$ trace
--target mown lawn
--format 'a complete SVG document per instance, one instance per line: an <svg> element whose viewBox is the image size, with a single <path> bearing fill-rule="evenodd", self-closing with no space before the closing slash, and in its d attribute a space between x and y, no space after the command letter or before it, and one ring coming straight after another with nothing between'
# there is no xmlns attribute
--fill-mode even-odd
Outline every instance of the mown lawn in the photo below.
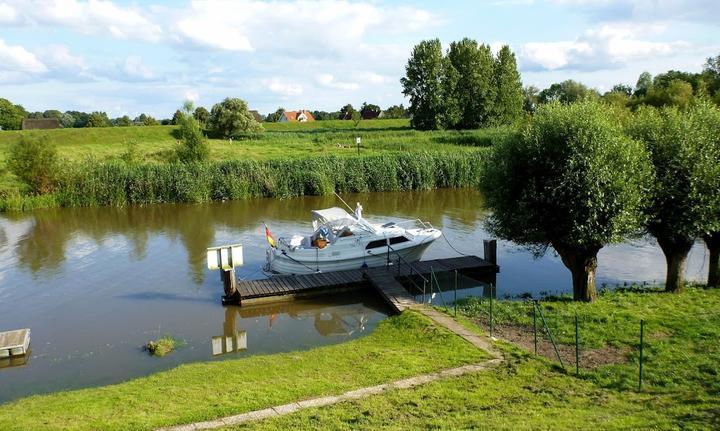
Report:
<svg viewBox="0 0 720 431"><path fill-rule="evenodd" d="M237 360L183 365L175 369L111 386L31 397L0 406L0 430L53 429L152 429L160 426L204 420L258 409L306 398L341 393L345 391L463 364L476 363L488 357L455 335L434 325L426 318L415 313L408 312L383 321L371 335L347 343L300 352L254 356Z"/></svg>
<svg viewBox="0 0 720 431"><path fill-rule="evenodd" d="M625 350L626 356L620 363L583 370L579 378L574 376L572 366L564 373L556 362L537 357L517 347L506 345L507 360L499 369L438 382L409 390L398 390L365 399L301 411L288 416L248 424L231 429L279 430L284 429L488 429L519 430L596 429L685 429L720 430L720 290L692 288L678 295L654 291L605 293L596 303L546 302L543 306L545 317L561 343L573 344L574 340L574 315L580 316L583 349L601 348L610 345ZM494 302L494 312L500 325L532 325L532 310L526 303L515 301ZM639 318L647 321L646 343L645 382L642 393L637 391ZM464 315L485 325L489 302L473 299L465 303L461 309Z"/></svg>

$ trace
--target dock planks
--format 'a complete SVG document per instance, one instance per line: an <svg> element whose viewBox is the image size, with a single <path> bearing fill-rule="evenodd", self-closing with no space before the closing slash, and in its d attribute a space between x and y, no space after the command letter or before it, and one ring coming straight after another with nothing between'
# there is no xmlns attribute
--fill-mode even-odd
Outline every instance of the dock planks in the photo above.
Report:
<svg viewBox="0 0 720 431"><path fill-rule="evenodd" d="M341 271L300 275L283 275L261 280L238 280L238 287L242 300L251 300L301 294L307 294L317 291L348 287L360 287L369 285L373 287L385 298L395 311L400 312L414 302L413 298L395 278L399 276L406 276L412 273L429 274L431 270L437 272L452 271L497 272L498 266L476 256L464 256L452 258L440 259L417 262L412 265L412 269L407 265Z"/></svg>

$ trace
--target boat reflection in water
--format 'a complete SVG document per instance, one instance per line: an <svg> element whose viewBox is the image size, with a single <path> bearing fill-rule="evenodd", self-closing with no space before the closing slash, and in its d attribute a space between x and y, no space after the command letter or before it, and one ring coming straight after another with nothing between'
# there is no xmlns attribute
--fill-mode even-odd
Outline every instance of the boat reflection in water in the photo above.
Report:
<svg viewBox="0 0 720 431"><path fill-rule="evenodd" d="M288 328L304 328L305 336L349 338L360 335L368 330L368 325L373 315L379 313L383 315L388 312L383 303L374 301L365 301L359 302L356 294L343 293L343 295L331 296L327 295L305 300L252 304L240 306L226 306L222 334L211 338L212 352L214 356L244 351L248 349L248 332L237 323L251 321L266 320L266 330L270 332L263 337L271 337L287 332ZM307 334L310 325L297 325L302 321L312 320L313 324L314 334Z"/></svg>

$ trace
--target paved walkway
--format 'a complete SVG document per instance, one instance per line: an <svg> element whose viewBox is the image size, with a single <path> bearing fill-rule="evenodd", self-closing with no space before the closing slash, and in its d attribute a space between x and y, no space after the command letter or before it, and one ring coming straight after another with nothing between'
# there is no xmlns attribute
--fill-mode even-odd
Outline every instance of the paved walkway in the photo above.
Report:
<svg viewBox="0 0 720 431"><path fill-rule="evenodd" d="M461 337L476 347L489 353L494 358L483 363L461 366L432 373L419 375L389 383L358 389L335 396L330 396L310 399L253 411L209 421L176 426L160 429L168 431L186 431L212 429L242 424L247 422L286 415L307 408L327 406L344 401L357 399L395 389L407 389L442 379L481 371L501 363L503 359L501 353L494 348L492 341L467 329L448 315L422 304L415 304L407 307L428 317L438 325L447 329Z"/></svg>

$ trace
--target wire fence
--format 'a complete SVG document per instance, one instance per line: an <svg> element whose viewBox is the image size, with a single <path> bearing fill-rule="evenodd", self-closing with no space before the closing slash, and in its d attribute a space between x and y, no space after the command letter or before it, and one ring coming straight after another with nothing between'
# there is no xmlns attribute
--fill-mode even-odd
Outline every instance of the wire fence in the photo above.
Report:
<svg viewBox="0 0 720 431"><path fill-rule="evenodd" d="M461 305L461 313L469 316L492 336L511 342L537 355L546 357L566 372L579 377L599 371L594 375L610 386L627 388L633 386L639 391L644 391L649 373L657 387L679 387L684 380L692 379L705 386L720 387L720 311L693 312L688 322L687 313L679 313L673 317L658 318L626 313L588 314L565 308L557 302L532 299L523 301L498 301L490 296Z"/></svg>

